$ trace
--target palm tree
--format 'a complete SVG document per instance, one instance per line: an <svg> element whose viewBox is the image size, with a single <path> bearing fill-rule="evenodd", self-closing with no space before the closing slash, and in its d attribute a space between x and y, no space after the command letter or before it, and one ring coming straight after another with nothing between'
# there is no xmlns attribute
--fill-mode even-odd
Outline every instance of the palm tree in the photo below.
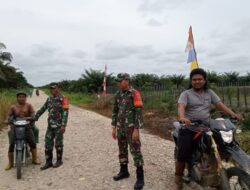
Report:
<svg viewBox="0 0 250 190"><path fill-rule="evenodd" d="M97 70L90 69L88 70L86 69L84 74L82 74L81 78L78 80L83 80L85 85L87 88L89 92L99 93L102 88L102 85L104 76L104 72ZM114 80L112 76L111 75L113 74L109 74L108 76L107 74L107 84L109 84L113 83Z"/></svg>
<svg viewBox="0 0 250 190"><path fill-rule="evenodd" d="M221 76L217 73L214 71L208 71L207 74L207 79L209 82L210 83L216 83L221 81Z"/></svg>
<svg viewBox="0 0 250 190"><path fill-rule="evenodd" d="M239 73L237 72L225 72L223 77L224 81L229 82L237 82L239 78Z"/></svg>
<svg viewBox="0 0 250 190"><path fill-rule="evenodd" d="M173 74L175 75L173 75L169 77L173 84L176 85L177 89L179 88L179 87L183 82L185 78L185 76L181 74L179 75Z"/></svg>
<svg viewBox="0 0 250 190"><path fill-rule="evenodd" d="M7 49L6 48L5 44L4 44L0 42L0 79L4 80L5 82L6 80L6 76L4 72L4 67L7 66L3 64L6 62L8 62L7 64L12 61L12 57L13 58L11 53L2 51L3 49Z"/></svg>

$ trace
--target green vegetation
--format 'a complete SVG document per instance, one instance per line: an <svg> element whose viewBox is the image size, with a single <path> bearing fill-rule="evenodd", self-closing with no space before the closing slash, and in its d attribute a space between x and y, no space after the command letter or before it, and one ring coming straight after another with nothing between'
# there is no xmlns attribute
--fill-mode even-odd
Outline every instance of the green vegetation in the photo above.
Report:
<svg viewBox="0 0 250 190"><path fill-rule="evenodd" d="M239 143L242 149L248 153L250 156L250 130L245 130L241 133L236 135L236 139Z"/></svg>
<svg viewBox="0 0 250 190"><path fill-rule="evenodd" d="M69 101L69 103L74 105L81 106L87 105L91 103L96 101L97 97L96 95L93 95L89 93L75 92L69 92L62 90L62 93L63 95L68 97ZM49 97L50 93L50 92L48 88L44 88L40 90L44 91Z"/></svg>
<svg viewBox="0 0 250 190"><path fill-rule="evenodd" d="M11 105L12 104L14 103L16 99L15 92L14 90L5 90L0 92L0 130L3 126L3 122L6 116L6 114Z"/></svg>
<svg viewBox="0 0 250 190"><path fill-rule="evenodd" d="M184 75L168 75L159 76L152 74L146 74L142 73L140 74L131 75L131 85L135 88L141 91L144 102L145 109L152 110L159 110L168 113L175 112L177 99L180 93L189 86L189 80L185 79ZM211 86L224 102L224 103L237 110L242 111L247 111L250 103L250 73L248 73L244 76L239 76L239 73L235 72L227 72L223 74L212 71L208 71L208 80ZM84 72L78 80L66 80L59 82L61 89L65 92L75 93L75 97L69 98L76 102L85 102L89 100L84 96L90 97L95 100L93 97L97 97L97 94L101 95L104 73L98 70L89 69ZM117 89L115 79L111 74L107 76L107 94L114 94ZM90 92L93 96L89 95ZM104 102L107 101L105 98Z"/></svg>
<svg viewBox="0 0 250 190"><path fill-rule="evenodd" d="M75 105L79 105L81 106L92 103L98 98L93 95L85 93L77 93L63 92L63 95L67 96L69 100L70 103Z"/></svg>
<svg viewBox="0 0 250 190"><path fill-rule="evenodd" d="M13 58L11 53L3 51L6 47L3 43L0 43L0 89L3 88L17 88L30 86L32 85L29 85L26 79L23 75L23 72L19 71L19 69L14 67L10 65L11 60L12 62L12 58Z"/></svg>
<svg viewBox="0 0 250 190"><path fill-rule="evenodd" d="M250 113L244 115L244 121L243 119L242 123L241 127L243 131L250 131Z"/></svg>
<svg viewBox="0 0 250 190"><path fill-rule="evenodd" d="M150 110L158 110L163 112L168 113L176 111L176 100L172 92L168 90L162 89L163 90L155 91L146 91L142 90L141 92L143 99L144 104L144 108Z"/></svg>

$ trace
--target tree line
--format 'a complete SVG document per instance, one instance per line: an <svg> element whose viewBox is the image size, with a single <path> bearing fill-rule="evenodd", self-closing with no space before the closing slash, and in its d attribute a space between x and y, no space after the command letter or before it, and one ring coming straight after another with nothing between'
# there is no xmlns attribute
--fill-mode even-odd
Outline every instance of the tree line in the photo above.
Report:
<svg viewBox="0 0 250 190"><path fill-rule="evenodd" d="M103 84L104 72L100 71L101 70L86 69L78 80L64 80L58 83L64 91L74 92L97 93L101 93L102 89L103 89L102 84ZM189 83L189 79L182 75L175 75L177 74L169 75L164 75L160 76L153 74L149 74L141 73L139 74L135 74L131 76L131 82L132 86L137 87L141 89L146 89L148 88L162 86L178 88L181 87L187 87ZM232 72L218 73L214 71L207 71L208 75L208 81L210 84L227 83L247 83L247 85L250 85L250 74L249 71L246 75L242 76L237 72ZM112 73L107 76L107 87L116 87L115 77ZM47 85L43 87L47 87Z"/></svg>
<svg viewBox="0 0 250 190"><path fill-rule="evenodd" d="M21 88L29 86L31 86L27 81L23 74L23 72L13 66L10 65L11 62L13 58L12 54L9 52L3 51L7 48L6 47L3 43L0 43L0 89L3 88Z"/></svg>

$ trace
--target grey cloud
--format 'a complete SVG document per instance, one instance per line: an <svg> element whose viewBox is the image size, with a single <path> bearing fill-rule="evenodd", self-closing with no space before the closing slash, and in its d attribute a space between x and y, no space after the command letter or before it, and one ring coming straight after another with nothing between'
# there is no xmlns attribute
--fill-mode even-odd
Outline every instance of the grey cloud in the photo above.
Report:
<svg viewBox="0 0 250 190"><path fill-rule="evenodd" d="M56 81L66 79L78 79L80 76L84 71L84 69L89 67L87 62L83 60L79 59L74 59L72 62L72 57L70 56L61 57L59 56L49 57L37 58L29 55L25 55L18 53L13 53L14 56L13 65L19 68L24 72L24 76L27 77L28 81L34 85L43 85L48 83L52 81Z"/></svg>
<svg viewBox="0 0 250 190"><path fill-rule="evenodd" d="M231 32L233 33L229 35L224 35L220 34L214 35L216 42L213 49L211 49L207 55L211 58L224 59L224 60L228 58L229 57L233 59L237 55L239 55L243 57L243 58L248 56L250 49L249 43L249 39L246 37L250 32L250 19L245 20L235 24L239 25L238 26L236 30ZM244 47L243 49L241 48Z"/></svg>
<svg viewBox="0 0 250 190"><path fill-rule="evenodd" d="M186 4L189 6L191 6L194 4L198 5L197 4L198 1L193 0L192 2L188 0L151 0L140 0L141 2L138 7L137 10L145 15L150 14L160 14L167 11L179 8L181 5Z"/></svg>
<svg viewBox="0 0 250 190"><path fill-rule="evenodd" d="M228 37L228 44L233 45L237 45L246 43L247 46L245 46L249 48L247 49L250 49L249 42L249 38L246 38L249 36L250 30L250 19L247 19L241 22L237 23L237 25L240 25L236 28L238 29L232 36Z"/></svg>
<svg viewBox="0 0 250 190"><path fill-rule="evenodd" d="M33 46L32 44L30 55L34 57L53 57L58 51L57 49L51 46L38 44L34 44Z"/></svg>
<svg viewBox="0 0 250 190"><path fill-rule="evenodd" d="M102 60L115 60L119 59L128 58L132 56L138 56L139 58L146 59L150 59L155 57L159 55L159 53L155 52L150 45L143 46L129 45L125 45L113 42L110 42L106 43L100 43L96 45L96 58Z"/></svg>
<svg viewBox="0 0 250 190"><path fill-rule="evenodd" d="M170 9L174 8L182 2L181 0L172 1L164 0L142 0L142 3L139 5L138 10L138 11L146 13L160 13L168 9Z"/></svg>
<svg viewBox="0 0 250 190"><path fill-rule="evenodd" d="M246 65L244 66L250 65L250 60L248 56L236 56L232 57L228 57L223 59L224 60L220 60L218 61L223 61L224 63L224 65L228 66L226 67L234 68L235 70L235 66L238 65ZM246 70L246 67L245 68Z"/></svg>
<svg viewBox="0 0 250 190"><path fill-rule="evenodd" d="M244 74L250 71L250 69L248 65L250 65L250 61L248 58L248 60L244 58L242 59L236 60L238 59L227 60L219 61L208 64L204 63L204 68L205 66L207 70L215 71L219 73L229 72L234 71L238 72L242 74Z"/></svg>
<svg viewBox="0 0 250 190"><path fill-rule="evenodd" d="M76 58L83 59L87 57L87 53L81 50L75 50L72 54L72 56Z"/></svg>
<svg viewBox="0 0 250 190"><path fill-rule="evenodd" d="M164 23L157 20L153 18L152 18L148 20L147 23L148 25L158 27L158 26L162 26Z"/></svg>
<svg viewBox="0 0 250 190"><path fill-rule="evenodd" d="M207 53L208 57L215 58L217 58L225 56L228 52L228 50L227 49L223 49L221 48L219 52L218 50L219 48L215 50L211 50L208 54Z"/></svg>
<svg viewBox="0 0 250 190"><path fill-rule="evenodd" d="M174 56L170 57L171 56L165 56L161 57L156 60L157 62L158 67L160 65L168 64L176 66L177 65L183 65L184 67L184 63L185 65L187 61L187 57L182 55L178 56Z"/></svg>
<svg viewBox="0 0 250 190"><path fill-rule="evenodd" d="M108 42L110 43L98 43L96 46L96 57L97 59L110 60L121 59L128 56L130 51L128 47L120 45L112 42Z"/></svg>

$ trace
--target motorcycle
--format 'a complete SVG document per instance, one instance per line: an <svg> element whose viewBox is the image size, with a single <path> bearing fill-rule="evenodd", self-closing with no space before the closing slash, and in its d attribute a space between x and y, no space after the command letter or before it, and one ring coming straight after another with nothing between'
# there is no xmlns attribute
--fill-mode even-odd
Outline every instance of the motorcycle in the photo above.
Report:
<svg viewBox="0 0 250 190"><path fill-rule="evenodd" d="M28 147L27 145L25 135L26 129L30 123L30 119L32 118L17 118L14 120L9 121L9 124L14 125L14 144L15 142L14 151L14 165L16 168L17 175L17 179L21 179L22 173L22 167L27 165L27 157L31 156L30 155L29 145Z"/></svg>
<svg viewBox="0 0 250 190"><path fill-rule="evenodd" d="M184 181L188 182L193 181L197 183L202 186L206 186L213 187L224 190L240 189L245 190L250 190L250 156L245 153L240 147L235 138L236 132L240 132L235 126L232 122L233 120L222 118L211 119L210 127L206 125L201 121L190 121L193 123L189 126L185 126L184 124L177 122L174 123L174 127L173 136L176 146L175 153L175 158L177 153L178 147L177 148L178 134L179 130L185 129L192 130L195 134L193 139L194 147L194 151L192 154L192 159L186 165L188 173L184 177Z"/></svg>
<svg viewBox="0 0 250 190"><path fill-rule="evenodd" d="M40 94L38 89L36 89L36 96L39 96Z"/></svg>

